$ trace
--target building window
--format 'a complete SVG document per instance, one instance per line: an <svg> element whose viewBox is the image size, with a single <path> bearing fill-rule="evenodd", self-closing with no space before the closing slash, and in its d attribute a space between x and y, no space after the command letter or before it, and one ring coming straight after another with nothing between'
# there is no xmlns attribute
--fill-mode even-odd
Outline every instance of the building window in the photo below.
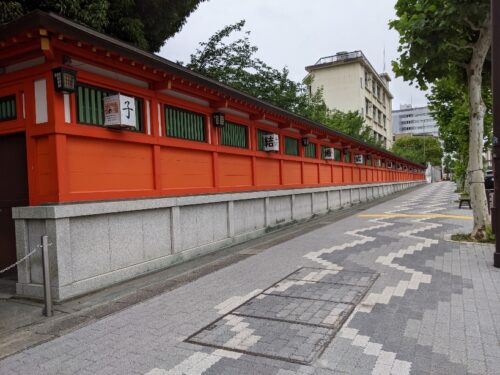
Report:
<svg viewBox="0 0 500 375"><path fill-rule="evenodd" d="M344 153L344 162L349 163L350 161L350 152L349 150L345 150Z"/></svg>
<svg viewBox="0 0 500 375"><path fill-rule="evenodd" d="M386 115L383 115L383 126L385 130L386 128L386 119L387 121Z"/></svg>
<svg viewBox="0 0 500 375"><path fill-rule="evenodd" d="M104 104L103 99L107 96L118 94L117 92L97 87L81 84L77 84L76 96L77 112L77 122L83 124L103 126L105 121L104 114ZM136 110L136 125L135 129L129 129L132 131L143 132L143 99L134 97Z"/></svg>
<svg viewBox="0 0 500 375"><path fill-rule="evenodd" d="M298 156L299 155L298 148L298 139L289 137L285 137L285 143L284 147L285 151L285 154L290 155Z"/></svg>
<svg viewBox="0 0 500 375"><path fill-rule="evenodd" d="M373 118L375 122L377 119L377 109L374 105L373 108Z"/></svg>
<svg viewBox="0 0 500 375"><path fill-rule="evenodd" d="M0 98L0 121L5 121L14 120L17 118L16 105L16 99L15 95L11 95L9 96L5 96Z"/></svg>
<svg viewBox="0 0 500 375"><path fill-rule="evenodd" d="M248 137L247 126L241 125L226 121L224 126L221 130L221 144L227 146L237 147L242 148L248 148Z"/></svg>
<svg viewBox="0 0 500 375"><path fill-rule="evenodd" d="M169 137L179 138L196 141L203 142L205 141L205 116L201 114L170 106L165 106L165 117L166 135Z"/></svg>
<svg viewBox="0 0 500 375"><path fill-rule="evenodd" d="M304 153L305 157L312 158L316 158L316 144L311 142L306 146L304 148Z"/></svg>

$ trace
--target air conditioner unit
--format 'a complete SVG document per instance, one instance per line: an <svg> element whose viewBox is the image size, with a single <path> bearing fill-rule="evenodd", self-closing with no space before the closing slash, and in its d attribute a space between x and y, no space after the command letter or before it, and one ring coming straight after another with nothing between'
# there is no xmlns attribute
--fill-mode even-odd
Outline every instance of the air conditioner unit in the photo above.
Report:
<svg viewBox="0 0 500 375"><path fill-rule="evenodd" d="M364 164L364 159L363 155L355 155L355 159L354 157L355 164Z"/></svg>
<svg viewBox="0 0 500 375"><path fill-rule="evenodd" d="M136 129L136 112L135 99L132 97L120 94L110 96L104 97L104 111L105 119L104 126L109 128L122 129Z"/></svg>
<svg viewBox="0 0 500 375"><path fill-rule="evenodd" d="M279 136L276 134L265 134L264 136L263 134L264 151L279 151Z"/></svg>
<svg viewBox="0 0 500 375"><path fill-rule="evenodd" d="M335 158L335 152L334 148L325 148L324 151L324 159L327 160L334 160Z"/></svg>

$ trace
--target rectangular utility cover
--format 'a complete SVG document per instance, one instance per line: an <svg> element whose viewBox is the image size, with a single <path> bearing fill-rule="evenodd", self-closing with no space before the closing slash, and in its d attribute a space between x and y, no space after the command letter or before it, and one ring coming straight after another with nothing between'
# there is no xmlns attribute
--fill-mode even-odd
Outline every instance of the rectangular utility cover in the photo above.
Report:
<svg viewBox="0 0 500 375"><path fill-rule="evenodd" d="M230 350L303 364L310 363L332 338L334 331L324 327L300 324L250 317L246 317L229 314L188 339L190 343L200 344Z"/></svg>
<svg viewBox="0 0 500 375"><path fill-rule="evenodd" d="M338 329L340 325L353 309L353 305L349 304L324 301L318 301L307 299L290 297L286 297L275 295L266 295L262 294L234 310L233 314L237 315L250 316L283 321L321 326L327 328Z"/></svg>
<svg viewBox="0 0 500 375"><path fill-rule="evenodd" d="M113 127L136 128L136 115L135 98L119 94L115 95L104 97L105 127Z"/></svg>

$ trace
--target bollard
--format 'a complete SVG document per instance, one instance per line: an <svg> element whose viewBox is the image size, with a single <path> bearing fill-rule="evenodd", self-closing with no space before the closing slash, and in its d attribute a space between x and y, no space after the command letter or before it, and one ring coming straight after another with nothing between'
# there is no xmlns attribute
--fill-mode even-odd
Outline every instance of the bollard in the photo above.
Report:
<svg viewBox="0 0 500 375"><path fill-rule="evenodd" d="M48 236L43 234L42 239L42 261L43 271L44 291L44 295L45 307L43 312L45 316L50 317L53 315L50 282L50 271L49 264L48 241Z"/></svg>

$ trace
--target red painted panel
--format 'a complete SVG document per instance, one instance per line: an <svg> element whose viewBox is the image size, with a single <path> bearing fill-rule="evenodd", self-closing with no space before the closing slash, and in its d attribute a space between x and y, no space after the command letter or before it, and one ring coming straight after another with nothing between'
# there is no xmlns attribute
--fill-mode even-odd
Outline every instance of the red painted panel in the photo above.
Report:
<svg viewBox="0 0 500 375"><path fill-rule="evenodd" d="M332 170L331 165L320 165L320 183L323 184L332 183Z"/></svg>
<svg viewBox="0 0 500 375"><path fill-rule="evenodd" d="M360 172L360 182L366 182L367 180L367 170L365 169L361 169Z"/></svg>
<svg viewBox="0 0 500 375"><path fill-rule="evenodd" d="M285 160L283 163L283 185L300 185L302 181L301 180L301 163L299 162Z"/></svg>
<svg viewBox="0 0 500 375"><path fill-rule="evenodd" d="M244 186L252 186L252 161L251 157L226 154L219 154L218 157L220 178L219 182L221 187Z"/></svg>
<svg viewBox="0 0 500 375"><path fill-rule="evenodd" d="M263 186L280 185L280 164L279 160L273 159L256 158L256 173L255 180L257 186Z"/></svg>
<svg viewBox="0 0 500 375"><path fill-rule="evenodd" d="M344 168L343 166L343 182L346 183L350 183L353 181L352 176L352 167L345 166Z"/></svg>
<svg viewBox="0 0 500 375"><path fill-rule="evenodd" d="M336 183L342 183L344 179L343 174L343 167L341 166L333 166L333 182Z"/></svg>
<svg viewBox="0 0 500 375"><path fill-rule="evenodd" d="M160 153L160 177L162 189L187 188L214 187L214 182L213 177L214 173L213 166L213 156L211 152L186 149L172 148L163 147Z"/></svg>
<svg viewBox="0 0 500 375"><path fill-rule="evenodd" d="M57 195L57 186L56 163L55 147L52 137L41 137L36 140L36 175L38 190L38 194L41 196L53 196Z"/></svg>
<svg viewBox="0 0 500 375"><path fill-rule="evenodd" d="M355 183L359 183L360 181L360 169L355 167L353 169L353 178L352 182Z"/></svg>
<svg viewBox="0 0 500 375"><path fill-rule="evenodd" d="M86 192L136 190L153 190L154 186L153 169L153 155L151 146L141 144L76 137L67 137L67 164L69 192Z"/></svg>
<svg viewBox="0 0 500 375"><path fill-rule="evenodd" d="M318 175L318 171L317 164L309 163L304 163L304 184L309 185L319 184L318 183L319 179Z"/></svg>

